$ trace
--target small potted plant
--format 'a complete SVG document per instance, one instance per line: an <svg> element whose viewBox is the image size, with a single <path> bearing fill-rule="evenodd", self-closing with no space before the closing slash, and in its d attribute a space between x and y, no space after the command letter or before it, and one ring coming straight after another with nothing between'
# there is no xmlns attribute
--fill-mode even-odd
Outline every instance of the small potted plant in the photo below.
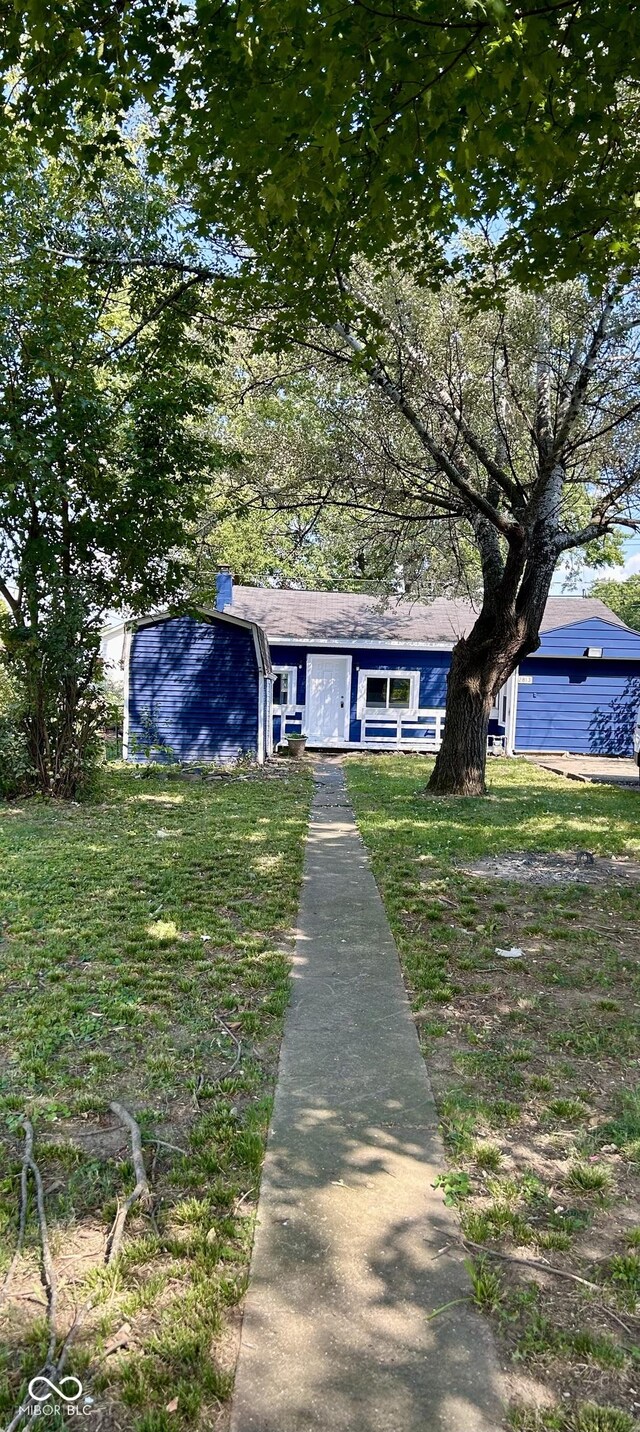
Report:
<svg viewBox="0 0 640 1432"><path fill-rule="evenodd" d="M298 733L290 733L286 736L289 754L292 758L298 758L304 754L307 738L305 733L302 732Z"/></svg>

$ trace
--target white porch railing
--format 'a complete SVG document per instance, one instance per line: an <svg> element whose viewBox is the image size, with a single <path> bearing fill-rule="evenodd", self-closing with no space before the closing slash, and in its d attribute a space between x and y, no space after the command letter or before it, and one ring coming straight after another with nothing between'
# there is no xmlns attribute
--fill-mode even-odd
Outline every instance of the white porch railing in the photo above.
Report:
<svg viewBox="0 0 640 1432"><path fill-rule="evenodd" d="M280 714L281 720L281 740L284 740L287 735L299 733L305 730L305 707L301 706L296 708L290 708L283 712L278 713L277 708L274 713L276 715Z"/></svg>
<svg viewBox="0 0 640 1432"><path fill-rule="evenodd" d="M360 740L345 742L348 746L384 749L415 749L429 751L438 751L442 742L446 712L444 708L425 708L411 714L404 712L392 712L386 709L377 714L370 711L362 718ZM287 735L305 730L305 706L298 706L281 713L281 742L285 741ZM489 735L487 744L489 752L497 754L504 752L505 739L503 735Z"/></svg>
<svg viewBox="0 0 640 1432"><path fill-rule="evenodd" d="M366 712L361 722L361 741L367 745L385 747L409 745L431 750L438 750L441 744L445 717L445 709L434 708L420 710L410 714L405 712L385 710L378 713Z"/></svg>
<svg viewBox="0 0 640 1432"><path fill-rule="evenodd" d="M444 709L419 709L411 714L404 712L392 712L386 709L379 713L367 712L361 722L361 735L359 741L344 743L348 745L386 748L410 746L430 750L438 750L441 745L445 714ZM286 736L305 729L305 706L300 706L281 714L281 741L285 740Z"/></svg>

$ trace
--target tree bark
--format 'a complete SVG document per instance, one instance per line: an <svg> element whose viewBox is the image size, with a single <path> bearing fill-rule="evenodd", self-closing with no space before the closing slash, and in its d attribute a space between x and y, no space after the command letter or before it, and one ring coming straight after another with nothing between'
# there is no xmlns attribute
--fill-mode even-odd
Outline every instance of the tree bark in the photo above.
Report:
<svg viewBox="0 0 640 1432"><path fill-rule="evenodd" d="M463 637L454 648L447 684L446 717L443 739L427 789L433 794L452 794L466 796L482 795L485 791L485 771L488 727L494 694L489 688L491 677L478 661L471 642Z"/></svg>
<svg viewBox="0 0 640 1432"><path fill-rule="evenodd" d="M499 691L522 659L537 649L540 643L539 632L555 566L556 556L545 534L527 554L510 554L500 580L493 581L490 562L485 565L485 596L482 609L469 635L459 640L453 651L447 682L446 716L443 739L427 788L431 794L477 796L485 793L488 724L492 707Z"/></svg>

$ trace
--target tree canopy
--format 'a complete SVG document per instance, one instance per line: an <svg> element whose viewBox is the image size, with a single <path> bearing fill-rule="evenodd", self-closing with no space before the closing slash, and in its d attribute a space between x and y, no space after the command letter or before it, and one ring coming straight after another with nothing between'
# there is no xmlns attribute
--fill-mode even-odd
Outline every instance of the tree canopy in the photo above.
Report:
<svg viewBox="0 0 640 1432"><path fill-rule="evenodd" d="M199 290L160 268L130 269L112 254L113 234L171 260L177 234L170 195L136 166L133 151L127 166L114 159L100 192L91 192L69 164L25 150L19 142L13 145L0 185L0 593L4 602L2 659L16 689L32 768L41 790L73 795L100 716L96 688L100 622L111 607L143 611L182 592L181 544L196 513L198 490L212 475L219 452L203 424L214 400L213 349L207 327L206 358L197 322Z"/></svg>
<svg viewBox="0 0 640 1432"><path fill-rule="evenodd" d="M483 789L487 723L494 698L521 660L538 647L540 626L557 562L581 548L594 563L616 560L620 530L636 530L640 464L639 315L637 285L612 285L595 297L581 280L552 286L539 296L510 284L495 308L473 313L460 283L451 280L434 296L401 271L389 269L384 279L360 260L343 281L345 321L312 326L289 357L295 373L290 382L276 369L271 393L257 391L263 427L249 481L261 484L264 502L280 512L322 504L370 515L380 532L415 533L420 558L416 570L418 591L438 548L454 560L463 533L476 558L459 564L474 577L479 598L477 622L454 650L448 681L447 722L430 787L442 792L478 793ZM311 431L323 437L307 462L305 440L291 472L290 423L304 436L315 405ZM311 355L315 366L305 389L296 367L295 352ZM268 334L272 318L268 309L264 319ZM434 568L441 583L442 564Z"/></svg>
<svg viewBox="0 0 640 1432"><path fill-rule="evenodd" d="M593 0L352 0L266 0L255 7L236 0L123 0L107 11L92 0L76 0L71 21L63 0L0 3L6 102L4 116L28 142L39 137L52 153L67 142L104 166L110 148L122 146L136 108L147 107L150 163L168 172L191 208L201 245L178 259L127 244L118 253L135 283L162 272L184 288L215 278L229 327L258 328L257 313L268 310L256 336L258 347L283 352L301 341L376 391L390 431L402 426L402 461L387 453L374 478L387 503L389 473L394 470L393 503L405 522L416 505L422 522L470 529L482 569L483 604L473 631L455 649L449 680L445 737L433 778L439 791L482 790L488 713L497 689L535 646L553 571L562 554L636 524L638 374L637 297L631 280L637 266L640 211L637 109L640 96L640 3L607 8ZM417 296L439 291L445 308L436 324ZM469 288L485 310L470 320Z"/></svg>
<svg viewBox="0 0 640 1432"><path fill-rule="evenodd" d="M228 458L208 486L194 531L193 550L196 591L209 598L220 562L231 565L239 581L368 592L403 591L422 598L479 591L480 569L475 550L462 530L450 523L444 542L442 527L402 494L400 473L422 468L420 455L405 425L398 423L373 385L363 383L361 374L334 363L330 357L299 345L283 356L254 352L255 333L237 333L225 361L218 389L218 408L211 416L212 431Z"/></svg>
<svg viewBox="0 0 640 1432"><path fill-rule="evenodd" d="M239 0L124 0L112 7L90 1L15 4L1 0L1 59L6 88L5 124L20 123L55 148L70 136L73 115L99 115L105 144L116 143L125 114L142 101L152 112L155 149L181 176L203 221L236 240L296 291L297 301L329 306L330 288L304 287L349 264L356 253L376 262L386 255L432 281L449 264L458 226L497 221L502 259L508 256L520 279L587 273L600 280L612 265L636 262L639 218L637 114L640 77L640 6L634 1L613 7L586 0L403 0L312 0L268 0L252 7Z"/></svg>
<svg viewBox="0 0 640 1432"><path fill-rule="evenodd" d="M591 595L598 597L629 626L640 631L640 575L634 574L622 581L602 579L594 583L591 589Z"/></svg>

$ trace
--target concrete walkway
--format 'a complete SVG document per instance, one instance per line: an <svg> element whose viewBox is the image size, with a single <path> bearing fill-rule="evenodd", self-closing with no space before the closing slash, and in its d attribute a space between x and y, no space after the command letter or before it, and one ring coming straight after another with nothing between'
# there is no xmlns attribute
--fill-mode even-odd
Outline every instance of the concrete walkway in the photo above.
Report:
<svg viewBox="0 0 640 1432"><path fill-rule="evenodd" d="M498 1371L487 1325L468 1300L469 1284L455 1218L431 1184L443 1165L436 1111L401 977L396 949L348 800L341 767L326 760L317 765L295 960L293 997L286 1024L272 1126L265 1165L231 1421L231 1432L445 1432L497 1432L502 1426ZM459 1298L464 1300L430 1320L431 1312Z"/></svg>
<svg viewBox="0 0 640 1432"><path fill-rule="evenodd" d="M531 763L568 778L588 783L605 783L639 789L639 774L636 760L630 758L569 755L538 755L526 757Z"/></svg>

